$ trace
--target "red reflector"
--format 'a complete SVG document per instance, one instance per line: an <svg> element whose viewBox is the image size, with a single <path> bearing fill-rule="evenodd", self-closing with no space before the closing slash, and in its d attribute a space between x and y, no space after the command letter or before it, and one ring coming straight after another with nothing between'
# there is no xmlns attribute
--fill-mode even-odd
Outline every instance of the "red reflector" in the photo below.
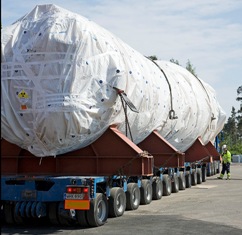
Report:
<svg viewBox="0 0 242 235"><path fill-rule="evenodd" d="M88 193L88 188L83 188L83 193Z"/></svg>
<svg viewBox="0 0 242 235"><path fill-rule="evenodd" d="M72 194L77 193L79 194L83 192L84 193L88 193L88 188L86 187L67 187L66 190L67 193L74 193Z"/></svg>
<svg viewBox="0 0 242 235"><path fill-rule="evenodd" d="M72 188L67 188L67 193L72 193Z"/></svg>
<svg viewBox="0 0 242 235"><path fill-rule="evenodd" d="M79 193L80 192L80 188L72 187L67 187L66 192L69 193Z"/></svg>

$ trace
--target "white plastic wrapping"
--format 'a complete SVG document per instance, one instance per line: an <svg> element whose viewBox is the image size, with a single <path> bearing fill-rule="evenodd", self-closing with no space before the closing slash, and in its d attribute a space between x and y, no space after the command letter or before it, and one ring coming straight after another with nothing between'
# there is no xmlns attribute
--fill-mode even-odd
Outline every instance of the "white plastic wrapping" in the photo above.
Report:
<svg viewBox="0 0 242 235"><path fill-rule="evenodd" d="M101 136L110 124L117 124L119 129L125 133L125 117L121 101L114 87L124 91L140 113L127 109L133 140L137 144L145 138L155 129L180 151L186 151L200 135L205 145L208 141L212 141L222 128L226 117L216 99L214 90L207 84L194 76L185 69L170 62L158 61L154 63L133 49L106 30L85 18L55 5L38 5L29 13L12 25L2 29L1 82L1 128L2 138L18 145L39 157L54 156L87 146Z"/></svg>

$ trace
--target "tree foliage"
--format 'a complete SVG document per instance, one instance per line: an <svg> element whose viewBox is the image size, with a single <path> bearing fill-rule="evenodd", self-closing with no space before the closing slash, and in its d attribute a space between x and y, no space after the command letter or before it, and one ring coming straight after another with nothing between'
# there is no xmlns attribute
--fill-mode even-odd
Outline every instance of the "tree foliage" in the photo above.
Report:
<svg viewBox="0 0 242 235"><path fill-rule="evenodd" d="M172 58L171 60L170 58L170 62L174 63L178 65L180 65L178 60L176 60Z"/></svg>
<svg viewBox="0 0 242 235"><path fill-rule="evenodd" d="M191 63L189 59L188 60L186 64L186 69L192 73L195 77L197 77L196 70L196 69Z"/></svg>
<svg viewBox="0 0 242 235"><path fill-rule="evenodd" d="M197 77L196 70L196 69L192 64L188 58L186 65L186 69L190 72L196 77ZM171 60L170 58L170 62L174 63L178 65L180 65L179 61L172 58Z"/></svg>
<svg viewBox="0 0 242 235"><path fill-rule="evenodd" d="M242 86L240 86L237 90L237 96L236 100L238 101L242 101ZM242 104L240 107L240 111L242 112Z"/></svg>
<svg viewBox="0 0 242 235"><path fill-rule="evenodd" d="M236 111L234 107L232 107L231 115L228 119L227 124L226 122L223 129L224 135L223 144L227 144L230 149L232 154L242 154L242 117L241 113L242 105L242 97L239 96L242 95L242 86L241 86L237 89L237 93L238 97L237 96L236 100L241 102L240 107L240 109Z"/></svg>
<svg viewBox="0 0 242 235"><path fill-rule="evenodd" d="M158 60L157 56L153 55L152 56L148 56L149 59L154 60Z"/></svg>

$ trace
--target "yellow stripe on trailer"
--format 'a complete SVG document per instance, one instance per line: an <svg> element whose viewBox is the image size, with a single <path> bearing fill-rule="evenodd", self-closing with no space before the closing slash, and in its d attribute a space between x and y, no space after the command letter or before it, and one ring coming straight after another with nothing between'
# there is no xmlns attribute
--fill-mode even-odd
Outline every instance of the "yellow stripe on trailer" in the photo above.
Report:
<svg viewBox="0 0 242 235"><path fill-rule="evenodd" d="M65 200L65 209L69 209L84 210L89 210L90 208L90 201L88 200Z"/></svg>

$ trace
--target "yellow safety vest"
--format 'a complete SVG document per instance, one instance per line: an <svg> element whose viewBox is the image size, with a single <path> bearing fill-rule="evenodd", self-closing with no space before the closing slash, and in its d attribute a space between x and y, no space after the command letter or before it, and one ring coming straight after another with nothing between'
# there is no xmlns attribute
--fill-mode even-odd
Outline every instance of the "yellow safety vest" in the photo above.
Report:
<svg viewBox="0 0 242 235"><path fill-rule="evenodd" d="M222 154L222 158L224 163L231 163L231 154L227 149L226 153L224 153Z"/></svg>

